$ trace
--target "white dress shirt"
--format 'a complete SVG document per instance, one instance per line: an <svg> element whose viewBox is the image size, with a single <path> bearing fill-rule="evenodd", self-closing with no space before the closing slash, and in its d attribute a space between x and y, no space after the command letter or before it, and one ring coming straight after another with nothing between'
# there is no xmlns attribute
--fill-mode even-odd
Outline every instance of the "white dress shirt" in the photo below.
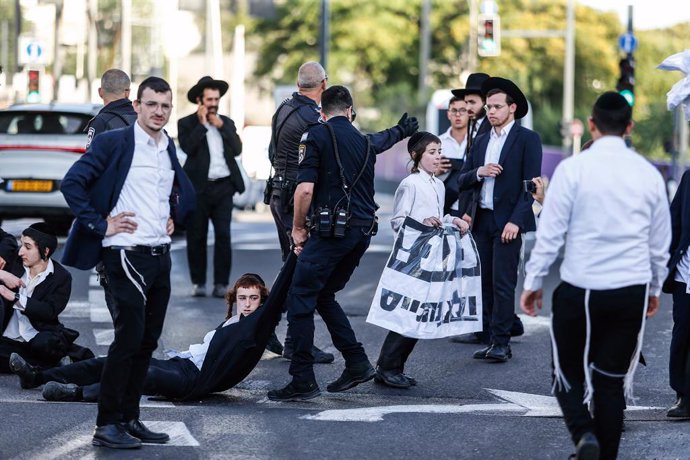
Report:
<svg viewBox="0 0 690 460"><path fill-rule="evenodd" d="M208 175L208 180L216 180L230 176L230 172L227 163L223 154L223 142L222 137L218 129L207 121L204 125L207 130L206 137L209 150L210 160Z"/></svg>
<svg viewBox="0 0 690 460"><path fill-rule="evenodd" d="M489 133L489 140L485 157L484 165L491 163L498 164L502 150L508 135L515 123L514 120L509 123L498 133L493 127ZM482 208L492 210L494 209L493 197L494 193L495 177L478 177L479 180L483 181L480 194L479 205Z"/></svg>
<svg viewBox="0 0 690 460"><path fill-rule="evenodd" d="M587 150L576 156L563 160L554 172L545 201L536 235L536 243L526 267L524 289L534 291L542 288L542 281L558 254L561 247L565 244L565 254L560 270L561 280L583 289L605 290L650 283L649 295L658 296L667 272L666 266L671 237L670 212L663 179L660 174L646 159L627 147L621 137L606 136L599 139Z"/></svg>
<svg viewBox="0 0 690 460"><path fill-rule="evenodd" d="M214 336L216 331L215 329L206 333L201 344L191 344L187 351L179 352L172 350L167 352L168 358L176 357L188 359L192 361L199 370L201 370L212 339ZM234 315L223 323L222 328L238 322L240 317L239 315Z"/></svg>
<svg viewBox="0 0 690 460"><path fill-rule="evenodd" d="M421 170L417 173L413 173L403 179L396 190L394 197L393 213L391 219L391 225L395 233L399 230L407 216L421 223L425 218L436 217L451 224L453 217L448 215L442 218L445 195L445 189L442 182L425 171Z"/></svg>
<svg viewBox="0 0 690 460"><path fill-rule="evenodd" d="M36 287L45 280L48 275L54 273L54 266L52 261L49 257L48 262L45 270L32 278L30 276L30 269L25 267L25 272L21 279L24 284L19 290L19 300L13 305L14 311L3 334L4 337L21 342L27 342L37 335L38 331L34 328L26 314L21 313L25 310L28 300L32 295Z"/></svg>
<svg viewBox="0 0 690 460"><path fill-rule="evenodd" d="M135 216L131 218L139 225L134 233L123 232L104 238L102 244L105 247L117 245L122 246L140 245L155 246L167 243L171 241L166 229L170 211L169 201L175 174L167 150L169 140L166 134L162 132L158 143L141 128L137 121L134 130L135 147L131 166L116 205L110 213L111 218L124 211L134 212Z"/></svg>

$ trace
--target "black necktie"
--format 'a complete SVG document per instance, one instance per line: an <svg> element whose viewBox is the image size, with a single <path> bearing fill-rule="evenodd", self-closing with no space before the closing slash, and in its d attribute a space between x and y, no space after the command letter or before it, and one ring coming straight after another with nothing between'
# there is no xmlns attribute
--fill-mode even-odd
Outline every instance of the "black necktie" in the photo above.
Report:
<svg viewBox="0 0 690 460"><path fill-rule="evenodd" d="M470 119L468 128L467 139L465 158L467 159L474 140L474 133L476 122L476 120L472 119Z"/></svg>

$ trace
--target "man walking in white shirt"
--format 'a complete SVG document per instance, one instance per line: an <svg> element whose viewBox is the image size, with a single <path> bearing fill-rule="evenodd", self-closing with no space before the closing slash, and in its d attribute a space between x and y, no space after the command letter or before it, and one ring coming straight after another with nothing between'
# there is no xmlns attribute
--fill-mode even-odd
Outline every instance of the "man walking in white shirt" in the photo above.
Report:
<svg viewBox="0 0 690 460"><path fill-rule="evenodd" d="M447 115L451 125L446 132L439 136L443 150L441 163L436 174L444 183L445 193L444 214L450 214L456 217L462 217L458 209L459 185L459 176L465 157L467 143L468 123L469 119L466 102L461 97L453 96L449 102Z"/></svg>
<svg viewBox="0 0 690 460"><path fill-rule="evenodd" d="M594 143L587 151L563 161L554 173L540 219L536 244L527 265L521 307L525 313L535 316L542 305L542 282L562 246L566 245L564 259L560 268L561 283L554 292L552 308L552 340L554 372L554 389L573 441L577 446L577 459L615 459L618 451L626 396L632 394L632 379L639 356L646 317L652 317L658 309L661 285L665 277L671 233L669 212L664 183L658 171L640 155L626 147L623 138L633 127L631 108L619 93L606 92L597 99L589 119L589 127ZM587 408L593 402L592 416Z"/></svg>

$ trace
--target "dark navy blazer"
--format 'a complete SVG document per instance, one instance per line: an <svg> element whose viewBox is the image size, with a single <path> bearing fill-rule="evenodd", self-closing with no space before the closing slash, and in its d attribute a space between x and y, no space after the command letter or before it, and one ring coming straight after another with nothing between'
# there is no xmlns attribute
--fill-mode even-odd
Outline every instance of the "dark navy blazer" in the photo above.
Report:
<svg viewBox="0 0 690 460"><path fill-rule="evenodd" d="M103 133L94 138L90 148L70 169L62 180L61 191L76 218L66 242L62 259L63 264L81 269L92 269L101 259L101 245L107 229L107 217L117 203L132 162L135 144L134 135L134 125L126 128L113 130ZM176 224L183 224L196 205L194 188L177 159L174 142L169 137L168 152L175 174L171 199L171 214Z"/></svg>
<svg viewBox="0 0 690 460"><path fill-rule="evenodd" d="M690 171L686 171L683 175L679 186L675 194L670 207L671 216L672 238L670 248L670 258L667 266L669 270L668 275L663 285L663 292L669 293L673 293L673 284L676 272L676 267L683 257L690 244L690 214L688 211L690 208Z"/></svg>
<svg viewBox="0 0 690 460"><path fill-rule="evenodd" d="M498 163L503 167L502 173L495 178L494 193L494 216L497 228L501 230L505 227L506 223L511 222L519 227L522 233L536 230L534 214L531 208L533 200L532 196L524 191L522 182L541 175L542 151L541 139L537 133L515 123L511 129L501 151ZM479 190L484 182L477 179L477 169L484 165L486 153L491 133L477 135L469 156L465 161L460 178L460 190L475 190L475 200L479 201Z"/></svg>

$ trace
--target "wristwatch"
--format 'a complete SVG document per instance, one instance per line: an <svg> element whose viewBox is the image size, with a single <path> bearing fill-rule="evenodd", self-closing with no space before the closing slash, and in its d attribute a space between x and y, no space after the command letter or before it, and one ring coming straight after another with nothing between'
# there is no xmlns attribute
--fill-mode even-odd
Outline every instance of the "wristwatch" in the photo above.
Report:
<svg viewBox="0 0 690 460"><path fill-rule="evenodd" d="M19 301L20 299L20 295L17 291L17 294L16 292L14 296L15 300L15 301Z"/></svg>

